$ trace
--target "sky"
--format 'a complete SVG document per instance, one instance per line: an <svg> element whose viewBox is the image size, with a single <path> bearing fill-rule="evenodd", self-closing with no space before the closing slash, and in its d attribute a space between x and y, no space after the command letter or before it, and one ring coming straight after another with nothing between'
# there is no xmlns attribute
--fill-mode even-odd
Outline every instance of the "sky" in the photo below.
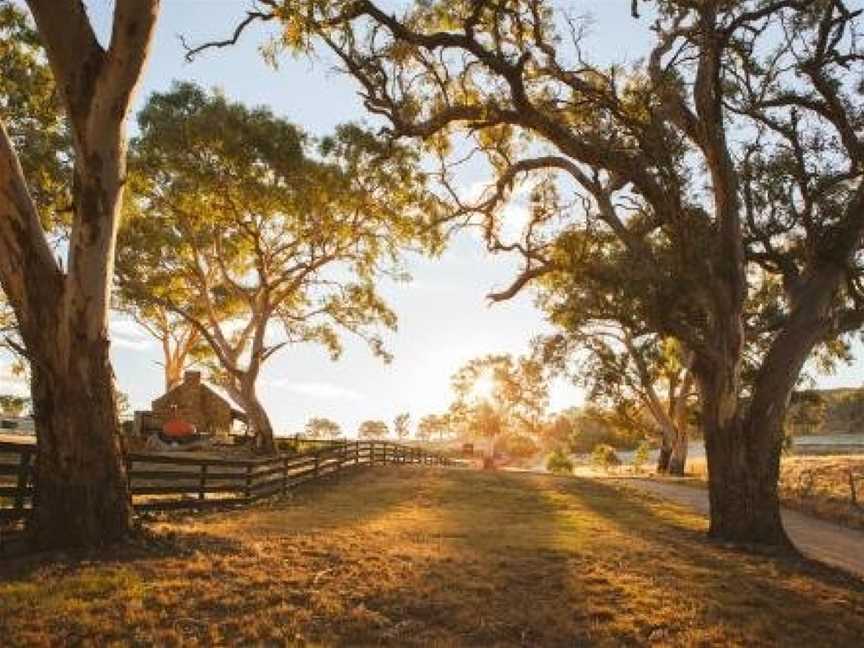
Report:
<svg viewBox="0 0 864 648"><path fill-rule="evenodd" d="M383 283L382 292L400 318L398 332L386 337L395 359L387 366L360 341L347 338L342 358L334 363L322 348L299 346L283 349L265 366L258 391L278 434L297 433L311 416L325 416L339 422L347 434L353 435L362 420L372 418L390 421L401 412L411 412L414 423L425 414L441 412L451 403L450 376L467 360L488 353L526 353L532 337L546 330L541 314L533 307L530 292L504 304L490 305L484 295L508 285L516 273L516 259L488 255L473 234L462 234L439 259L410 256L407 263L414 280L407 284ZM350 79L333 71L332 59L282 58L276 70L263 60L260 50L272 33L265 25L250 29L236 46L203 54L192 63L185 62L179 36L192 43L228 36L249 6L248 0L164 0L152 54L129 121L134 132L134 115L152 92L166 91L175 80L189 80L222 90L229 98L253 105L262 104L316 136L328 135L342 121L364 121L364 111L356 93L357 87ZM157 344L135 324L115 316L111 321L112 355L120 389L128 394L134 409L148 409L150 401L162 393L161 355ZM594 24L588 41L593 59L603 62L632 60L644 51L649 38L648 22L632 20L626 0L577 0L570 4L575 14L590 14ZM858 362L832 376L819 378L819 387L859 386L864 380L864 349L856 347ZM110 32L112 0L90 0L85 3L98 32L104 37ZM582 393L575 387L560 381L553 386L550 404L553 411L582 403ZM22 389L0 369L0 392Z"/></svg>

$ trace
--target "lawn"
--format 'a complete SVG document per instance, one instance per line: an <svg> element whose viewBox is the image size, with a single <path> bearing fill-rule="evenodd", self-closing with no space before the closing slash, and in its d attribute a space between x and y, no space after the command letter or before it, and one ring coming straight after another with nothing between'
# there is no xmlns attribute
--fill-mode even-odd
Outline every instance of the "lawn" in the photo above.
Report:
<svg viewBox="0 0 864 648"><path fill-rule="evenodd" d="M219 644L507 646L657 645L854 646L864 637L864 584L820 566L795 559L750 555L707 541L704 520L674 506L586 479L393 465L364 470L300 490L292 497L250 509L149 522L138 540L97 559L71 556L0 562L0 636L4 645L112 644L171 645Z"/></svg>

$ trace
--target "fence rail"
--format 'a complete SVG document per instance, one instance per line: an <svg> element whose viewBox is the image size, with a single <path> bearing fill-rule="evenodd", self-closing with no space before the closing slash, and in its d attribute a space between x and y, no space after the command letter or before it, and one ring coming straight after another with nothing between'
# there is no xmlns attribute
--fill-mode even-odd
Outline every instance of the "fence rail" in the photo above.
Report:
<svg viewBox="0 0 864 648"><path fill-rule="evenodd" d="M177 454L128 453L126 460L133 505L137 511L148 511L246 504L278 494L283 494L299 484L321 478L354 467L398 463L447 464L447 458L421 448L382 441L333 442L323 441L310 451L295 455L285 454L259 459L207 458ZM35 445L0 442L0 520L24 519L33 508Z"/></svg>

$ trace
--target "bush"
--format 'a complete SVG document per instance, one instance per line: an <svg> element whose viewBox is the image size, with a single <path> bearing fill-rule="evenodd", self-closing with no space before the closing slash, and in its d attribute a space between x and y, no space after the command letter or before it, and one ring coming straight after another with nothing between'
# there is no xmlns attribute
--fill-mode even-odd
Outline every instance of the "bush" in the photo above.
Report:
<svg viewBox="0 0 864 648"><path fill-rule="evenodd" d="M499 445L499 449L503 452L515 458L527 458L535 455L538 451L538 447L532 438L521 434L513 434L505 437Z"/></svg>
<svg viewBox="0 0 864 648"><path fill-rule="evenodd" d="M607 471L614 467L621 465L621 461L613 447L606 444L598 444L593 448L591 459L592 464Z"/></svg>
<svg viewBox="0 0 864 648"><path fill-rule="evenodd" d="M641 472L643 466L648 462L650 453L650 444L646 441L642 441L637 447L634 453L633 460L633 467L635 472Z"/></svg>
<svg viewBox="0 0 864 648"><path fill-rule="evenodd" d="M610 446L619 450L631 450L636 448L643 437L642 432L620 429L604 422L592 422L588 424L581 425L570 439L570 450L575 453L586 453L591 452L593 448L600 444Z"/></svg>
<svg viewBox="0 0 864 648"><path fill-rule="evenodd" d="M548 456L546 466L548 470L555 474L572 474L574 466L572 462L568 456L560 449L556 449Z"/></svg>

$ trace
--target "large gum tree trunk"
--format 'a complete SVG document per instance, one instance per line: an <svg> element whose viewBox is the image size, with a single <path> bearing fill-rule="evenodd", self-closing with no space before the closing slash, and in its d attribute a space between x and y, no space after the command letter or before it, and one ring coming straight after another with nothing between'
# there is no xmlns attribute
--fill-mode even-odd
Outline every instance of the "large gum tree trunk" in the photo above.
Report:
<svg viewBox="0 0 864 648"><path fill-rule="evenodd" d="M247 414L255 439L256 447L264 454L276 454L276 448L273 427L266 411L257 396L254 383L247 382L239 387L231 389L231 394L239 403Z"/></svg>
<svg viewBox="0 0 864 648"><path fill-rule="evenodd" d="M36 501L31 527L38 545L47 548L67 546L100 546L120 539L127 533L131 514L113 384L113 376L108 355L108 341L104 339L100 341L79 341L79 346L70 351L63 366L50 369L38 360L33 366L32 393L39 448L36 469Z"/></svg>
<svg viewBox="0 0 864 648"><path fill-rule="evenodd" d="M28 0L72 130L74 150L74 210L66 269L60 267L47 240L14 147L0 121L0 284L13 307L32 372L32 390L38 447L36 471L36 504L30 525L38 545L44 548L98 546L121 538L129 529L131 513L109 356L107 325L116 233L125 174L125 118L146 59L159 7L159 0L116 0L109 48L104 50L94 34L83 3Z"/></svg>
<svg viewBox="0 0 864 648"><path fill-rule="evenodd" d="M710 520L709 535L722 540L745 544L762 544L789 548L791 544L784 529L780 515L777 487L777 474L779 467L779 445L775 452L762 447L757 439L764 431L751 429L742 419L738 404L737 390L724 389L724 384L702 381L703 421L709 477Z"/></svg>
<svg viewBox="0 0 864 648"><path fill-rule="evenodd" d="M746 414L742 412L728 372L716 372L713 380L700 376L710 488L711 520L709 533L713 536L734 542L767 544L788 548L793 547L782 525L778 489L779 470L784 436L783 426L792 392L805 362L818 342L826 336L832 325L831 307L835 291L844 276L842 267L824 266L812 272L808 282L798 294L785 325L774 340L764 358L754 383L750 405Z"/></svg>

